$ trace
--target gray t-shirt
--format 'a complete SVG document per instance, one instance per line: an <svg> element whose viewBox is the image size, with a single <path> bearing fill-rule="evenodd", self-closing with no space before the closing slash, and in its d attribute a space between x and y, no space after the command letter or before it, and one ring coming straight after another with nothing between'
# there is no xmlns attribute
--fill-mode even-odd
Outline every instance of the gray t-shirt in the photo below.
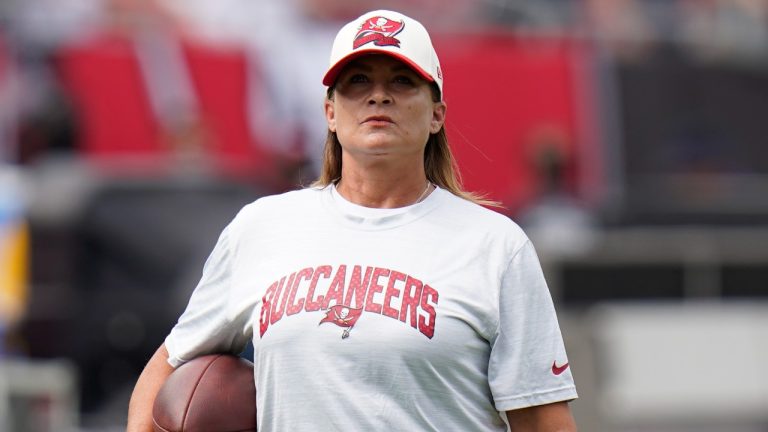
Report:
<svg viewBox="0 0 768 432"><path fill-rule="evenodd" d="M344 200L331 186L323 189L308 189L262 198L244 208L224 231L208 261L188 307L166 340L173 367L199 355L219 351L238 352L253 339L259 432L367 430L424 431L504 431L508 429L499 412L577 398L552 301L532 245L519 227L507 218L438 188L422 202L400 209L367 209Z"/></svg>

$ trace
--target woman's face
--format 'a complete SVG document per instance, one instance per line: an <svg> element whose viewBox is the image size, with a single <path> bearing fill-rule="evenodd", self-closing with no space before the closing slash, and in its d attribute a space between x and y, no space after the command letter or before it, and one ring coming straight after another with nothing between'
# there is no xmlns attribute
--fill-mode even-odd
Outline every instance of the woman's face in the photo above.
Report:
<svg viewBox="0 0 768 432"><path fill-rule="evenodd" d="M336 134L344 152L356 156L390 157L413 156L422 157L430 134L439 132L444 122L446 108L444 102L434 102L430 84L408 66L398 60L386 55L363 56L349 63L339 75L335 85L334 98L325 102L325 111L329 129Z"/></svg>

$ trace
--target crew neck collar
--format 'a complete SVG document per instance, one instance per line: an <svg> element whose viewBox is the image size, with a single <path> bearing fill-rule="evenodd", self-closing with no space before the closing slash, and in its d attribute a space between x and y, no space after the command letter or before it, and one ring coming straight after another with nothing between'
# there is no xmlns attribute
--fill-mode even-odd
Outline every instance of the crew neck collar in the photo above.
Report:
<svg viewBox="0 0 768 432"><path fill-rule="evenodd" d="M347 200L337 191L335 185L331 184L323 189L323 203L347 226L363 230L384 230L404 225L422 217L436 207L446 192L437 186L432 192L419 202L404 207L394 208L374 208L362 206Z"/></svg>

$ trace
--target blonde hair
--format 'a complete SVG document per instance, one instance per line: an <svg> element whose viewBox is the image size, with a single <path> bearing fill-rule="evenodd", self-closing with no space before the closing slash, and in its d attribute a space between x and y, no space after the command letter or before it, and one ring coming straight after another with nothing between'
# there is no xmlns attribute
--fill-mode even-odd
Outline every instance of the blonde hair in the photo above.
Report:
<svg viewBox="0 0 768 432"><path fill-rule="evenodd" d="M485 195L467 191L463 189L461 176L450 148L444 126L438 132L429 136L424 154L424 167L427 180L459 197L481 205L496 207L502 207L501 203L487 198ZM315 187L324 187L336 182L341 178L342 168L342 152L341 145L335 133L329 130L325 142L320 175L310 186ZM441 100L439 91L433 83L432 87L433 98L436 102ZM333 87L328 89L327 96L329 100L333 99Z"/></svg>

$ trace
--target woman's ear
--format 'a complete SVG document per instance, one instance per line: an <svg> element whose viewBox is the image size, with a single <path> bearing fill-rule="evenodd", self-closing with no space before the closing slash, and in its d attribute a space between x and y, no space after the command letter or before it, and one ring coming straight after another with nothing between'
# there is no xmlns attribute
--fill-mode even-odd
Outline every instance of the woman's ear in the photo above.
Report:
<svg viewBox="0 0 768 432"><path fill-rule="evenodd" d="M324 108L326 119L328 125L328 129L332 132L336 132L335 113L333 100L329 99L325 99Z"/></svg>
<svg viewBox="0 0 768 432"><path fill-rule="evenodd" d="M441 101L442 102L435 102L433 106L433 113L431 122L430 127L430 133L434 134L440 131L444 124L445 120L446 111L447 107L445 102Z"/></svg>

